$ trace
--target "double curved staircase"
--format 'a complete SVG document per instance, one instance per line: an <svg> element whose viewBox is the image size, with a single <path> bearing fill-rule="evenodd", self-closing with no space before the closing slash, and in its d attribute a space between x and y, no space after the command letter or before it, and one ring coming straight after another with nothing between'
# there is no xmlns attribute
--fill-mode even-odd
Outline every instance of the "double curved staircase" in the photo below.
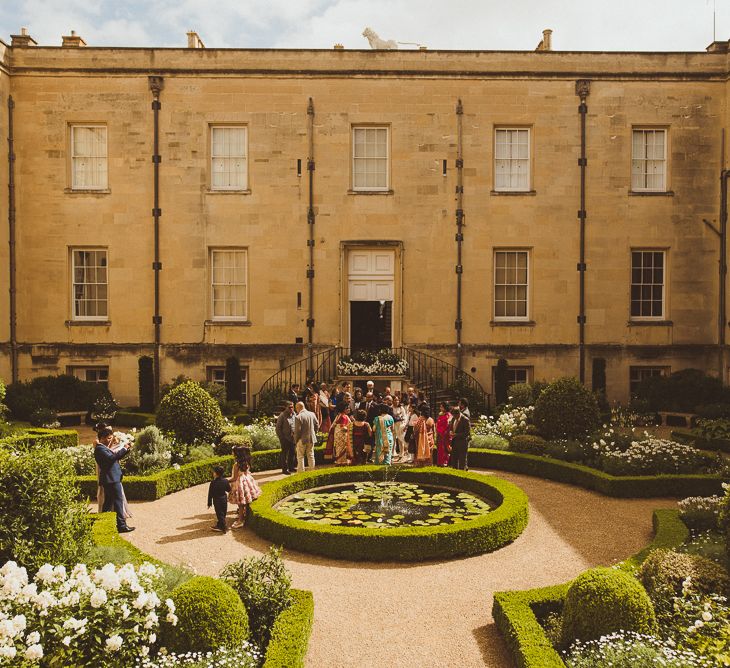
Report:
<svg viewBox="0 0 730 668"><path fill-rule="evenodd" d="M390 380L398 380L407 385L412 385L425 394L428 402L433 409L442 401L454 402L463 397L468 398L472 416L487 412L490 406L490 396L473 376L451 364L434 356L406 347L387 349L387 352L405 360L408 369L405 374L384 374ZM349 358L353 352L351 349L338 346L313 354L285 367L265 381L254 398L254 409L260 414L275 412L286 398L287 391L292 384L298 384L303 387L309 379L330 384L352 379L352 376L341 373L340 362L343 358Z"/></svg>

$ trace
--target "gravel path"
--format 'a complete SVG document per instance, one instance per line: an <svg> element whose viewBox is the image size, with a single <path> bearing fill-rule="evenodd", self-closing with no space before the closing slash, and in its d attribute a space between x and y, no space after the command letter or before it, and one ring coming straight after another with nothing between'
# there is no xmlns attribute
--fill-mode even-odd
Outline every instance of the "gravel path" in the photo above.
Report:
<svg viewBox="0 0 730 668"><path fill-rule="evenodd" d="M296 587L314 591L315 619L307 663L310 668L392 668L479 667L505 668L513 665L490 615L494 591L531 588L564 582L591 566L613 564L641 549L652 539L652 509L676 506L671 499L630 500L609 498L582 489L526 476L499 472L495 473L521 487L530 496L530 525L513 544L491 554L443 562L428 562L414 565L394 563L377 564L336 561L294 552L284 554ZM125 537L141 549L165 561L184 565L201 574L217 575L226 563L267 551L269 544L247 529L220 534L210 531L215 515L206 509L207 488L199 485L153 502L133 503L135 532ZM261 483L282 477L263 473L255 475Z"/></svg>

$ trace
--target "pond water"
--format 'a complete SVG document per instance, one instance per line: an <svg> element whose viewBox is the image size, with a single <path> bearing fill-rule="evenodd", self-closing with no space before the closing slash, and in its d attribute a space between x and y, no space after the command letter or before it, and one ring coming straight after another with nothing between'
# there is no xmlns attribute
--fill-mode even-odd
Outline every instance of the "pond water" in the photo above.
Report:
<svg viewBox="0 0 730 668"><path fill-rule="evenodd" d="M276 510L293 518L319 524L385 529L409 526L430 526L455 524L480 518L491 510L489 502L482 498L466 492L448 488L402 482L382 482L366 481L313 489L298 493L284 499L275 506Z"/></svg>

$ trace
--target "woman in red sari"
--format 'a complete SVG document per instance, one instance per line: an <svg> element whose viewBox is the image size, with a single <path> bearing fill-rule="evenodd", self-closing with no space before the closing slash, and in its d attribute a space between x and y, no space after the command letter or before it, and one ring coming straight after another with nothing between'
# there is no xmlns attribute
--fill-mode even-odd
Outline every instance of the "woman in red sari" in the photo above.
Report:
<svg viewBox="0 0 730 668"><path fill-rule="evenodd" d="M450 424L452 418L449 405L445 402L440 402L439 416L436 422L437 444L437 465L444 467L448 465L449 455L451 448L451 433Z"/></svg>

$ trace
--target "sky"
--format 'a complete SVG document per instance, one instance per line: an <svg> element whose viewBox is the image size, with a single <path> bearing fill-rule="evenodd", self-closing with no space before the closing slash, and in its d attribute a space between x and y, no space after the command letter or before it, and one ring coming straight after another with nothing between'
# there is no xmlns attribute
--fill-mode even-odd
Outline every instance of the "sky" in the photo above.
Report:
<svg viewBox="0 0 730 668"><path fill-rule="evenodd" d="M60 46L62 36L74 30L91 46L186 47L188 29L197 31L207 48L331 48L336 42L353 49L370 48L361 31L370 26L381 38L424 45L430 49L531 50L536 47L545 28L553 29L553 50L614 51L702 51L713 39L713 9L716 17L716 39L726 41L730 39L730 0L322 0L0 0L0 39L6 42L24 26L41 46ZM399 48L416 48L406 43Z"/></svg>

